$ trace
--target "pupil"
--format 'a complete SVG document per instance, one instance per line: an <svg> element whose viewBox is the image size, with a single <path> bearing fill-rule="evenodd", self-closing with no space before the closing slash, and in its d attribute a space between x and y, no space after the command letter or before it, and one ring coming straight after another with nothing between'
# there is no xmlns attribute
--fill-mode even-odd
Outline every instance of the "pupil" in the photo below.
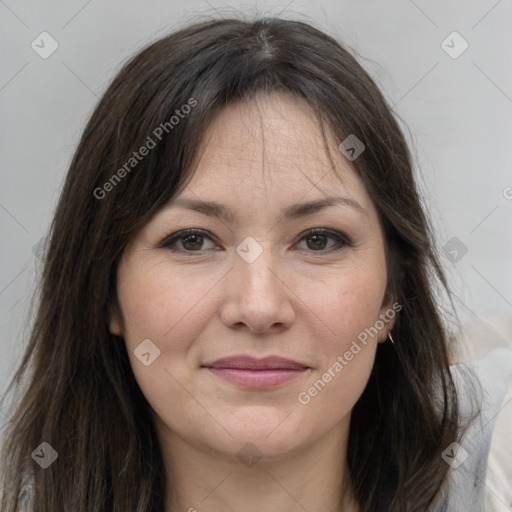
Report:
<svg viewBox="0 0 512 512"><path fill-rule="evenodd" d="M192 240L192 245L192 249L200 249L202 244L202 235L192 234L184 238L184 240L183 245L186 246L188 241ZM194 238L195 240L195 245L194 242ZM191 247L187 247L190 248L191 248Z"/></svg>
<svg viewBox="0 0 512 512"><path fill-rule="evenodd" d="M315 240L316 238L316 243L314 242L313 244L314 248L321 249L325 248L325 235L313 235L309 237L309 240ZM319 243L321 245L316 245Z"/></svg>

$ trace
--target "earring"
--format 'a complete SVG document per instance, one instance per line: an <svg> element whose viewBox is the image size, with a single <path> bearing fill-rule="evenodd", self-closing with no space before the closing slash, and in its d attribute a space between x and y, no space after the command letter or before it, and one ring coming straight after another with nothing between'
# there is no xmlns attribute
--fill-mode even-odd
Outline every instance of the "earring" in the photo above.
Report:
<svg viewBox="0 0 512 512"><path fill-rule="evenodd" d="M392 344L394 344L394 341L389 331L388 333L388 337Z"/></svg>

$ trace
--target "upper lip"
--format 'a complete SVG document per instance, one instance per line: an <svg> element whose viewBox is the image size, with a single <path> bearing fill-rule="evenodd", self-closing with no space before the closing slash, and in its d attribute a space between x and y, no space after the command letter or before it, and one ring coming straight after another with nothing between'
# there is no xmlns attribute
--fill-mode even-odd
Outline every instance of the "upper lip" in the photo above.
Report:
<svg viewBox="0 0 512 512"><path fill-rule="evenodd" d="M202 366L210 368L222 368L245 369L261 370L268 369L289 369L302 370L310 367L309 366L300 362L276 356L270 356L258 359L258 358L242 355L236 355L238 356L225 357L212 362L203 364Z"/></svg>

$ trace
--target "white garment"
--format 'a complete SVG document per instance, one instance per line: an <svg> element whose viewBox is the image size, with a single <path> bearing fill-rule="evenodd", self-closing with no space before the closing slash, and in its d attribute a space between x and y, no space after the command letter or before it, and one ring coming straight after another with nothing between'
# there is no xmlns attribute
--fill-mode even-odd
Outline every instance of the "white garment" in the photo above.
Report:
<svg viewBox="0 0 512 512"><path fill-rule="evenodd" d="M459 364L452 366L454 376L459 394L460 403L463 414L471 414L472 400L476 398L480 402L481 412L471 425L460 444L462 450L456 457L456 464L467 457L459 466L452 470L449 483L448 502L447 512L492 512L485 508L486 478L490 447L495 424L500 412L504 405L504 399L507 393L506 378L512 374L512 351L503 347L493 350L480 360L465 365L473 370L482 388L482 396L468 396L468 392L461 380L463 365ZM496 364L499 357L500 364Z"/></svg>

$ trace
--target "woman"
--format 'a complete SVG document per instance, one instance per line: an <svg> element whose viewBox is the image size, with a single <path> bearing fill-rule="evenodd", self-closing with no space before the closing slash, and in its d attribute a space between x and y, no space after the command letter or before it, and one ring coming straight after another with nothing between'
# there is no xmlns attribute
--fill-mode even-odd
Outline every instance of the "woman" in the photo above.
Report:
<svg viewBox="0 0 512 512"><path fill-rule="evenodd" d="M150 45L124 66L104 95L88 123L70 167L51 228L38 311L27 352L13 382L19 383L31 364L29 383L13 415L4 447L3 511L15 512L29 494L38 511L299 511L395 511L456 510L456 491L450 485L452 470L464 456L456 450L468 424L460 412L460 396L473 381L455 386L449 359L448 334L436 299L436 281L448 290L413 177L411 157L394 115L371 78L337 41L306 23L275 19L217 20L190 25Z"/></svg>

